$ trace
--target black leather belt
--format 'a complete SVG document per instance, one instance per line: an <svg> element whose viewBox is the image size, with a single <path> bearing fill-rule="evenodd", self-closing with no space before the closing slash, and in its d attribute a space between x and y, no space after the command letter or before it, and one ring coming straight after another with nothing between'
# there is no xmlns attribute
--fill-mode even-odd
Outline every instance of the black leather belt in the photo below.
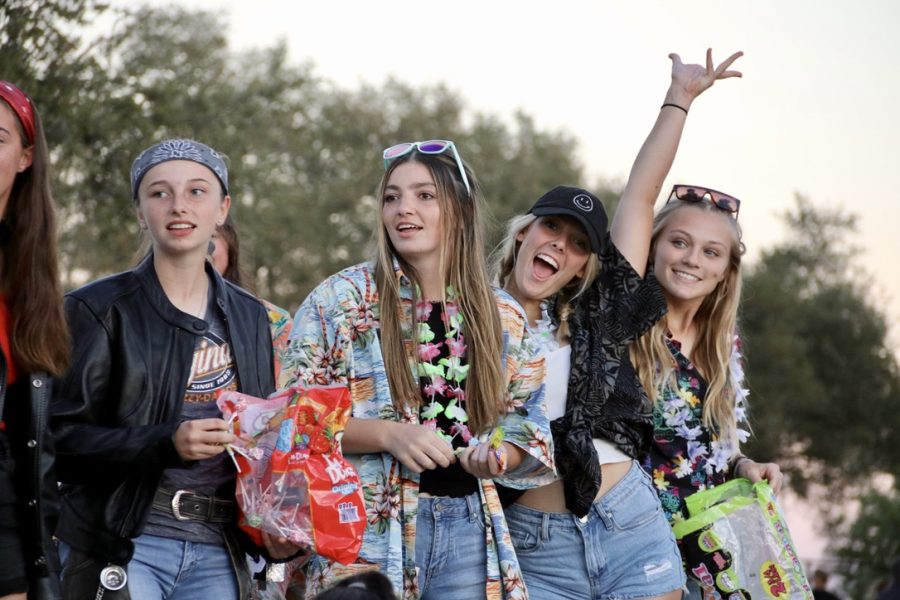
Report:
<svg viewBox="0 0 900 600"><path fill-rule="evenodd" d="M214 523L228 523L234 520L236 513L236 505L234 500L225 500L196 494L188 490L169 490L159 487L154 498L153 507L173 515L176 520L182 521L193 520Z"/></svg>

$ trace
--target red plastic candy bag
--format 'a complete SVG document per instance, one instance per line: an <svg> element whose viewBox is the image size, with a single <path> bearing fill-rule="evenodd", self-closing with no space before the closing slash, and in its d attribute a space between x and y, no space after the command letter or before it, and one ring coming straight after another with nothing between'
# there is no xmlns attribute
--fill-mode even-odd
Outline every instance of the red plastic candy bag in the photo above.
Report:
<svg viewBox="0 0 900 600"><path fill-rule="evenodd" d="M241 515L239 525L258 545L263 546L261 531L287 538L297 544L310 547L318 554L345 564L356 561L366 523L364 500L357 472L341 453L337 438L349 418L351 405L349 391L345 386L299 387L285 389L264 400L236 392L222 392L217 401L224 418L229 421L238 440L228 446L238 468L236 496Z"/></svg>

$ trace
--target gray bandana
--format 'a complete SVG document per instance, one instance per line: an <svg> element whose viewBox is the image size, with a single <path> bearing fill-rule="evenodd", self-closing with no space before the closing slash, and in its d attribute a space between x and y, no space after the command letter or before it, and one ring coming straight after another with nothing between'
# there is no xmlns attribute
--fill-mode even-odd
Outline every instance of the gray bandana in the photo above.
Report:
<svg viewBox="0 0 900 600"><path fill-rule="evenodd" d="M154 145L144 150L133 162L131 169L132 199L137 200L138 189L143 178L150 169L161 163L174 160L187 160L201 164L212 170L221 183L224 194L228 195L228 174L227 167L221 155L209 146L193 140L183 139L169 139Z"/></svg>

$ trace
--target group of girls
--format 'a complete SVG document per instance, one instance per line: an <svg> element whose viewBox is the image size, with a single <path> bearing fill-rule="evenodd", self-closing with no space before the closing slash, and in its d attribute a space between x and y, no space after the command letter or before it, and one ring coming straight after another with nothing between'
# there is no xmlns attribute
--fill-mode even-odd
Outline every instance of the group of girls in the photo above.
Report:
<svg viewBox="0 0 900 600"><path fill-rule="evenodd" d="M583 189L560 186L543 195L527 214L512 219L495 263L499 289L488 287L482 255L477 178L450 141L397 144L385 150L375 260L338 272L314 290L299 309L283 366L289 383L345 383L355 402L341 445L359 471L367 500L368 524L358 562L344 566L313 555L306 570L308 594L361 570L380 569L403 598L679 598L686 579L669 521L682 514L684 496L738 475L781 485L778 465L756 463L737 452L745 406L736 324L742 248L737 198L697 186L676 186L655 220L652 208L671 166L692 101L717 80L741 75L729 68L740 52L715 67L709 52L705 66L685 65L673 54L672 81L657 121L635 161L610 229L600 200Z"/></svg>
<svg viewBox="0 0 900 600"><path fill-rule="evenodd" d="M223 450L234 439L213 402L217 390L233 389L264 398L279 384L346 384L354 406L340 443L358 471L365 495L367 524L358 561L345 566L312 554L304 568L309 598L343 578L380 570L401 598L679 598L686 581L669 521L681 514L685 496L736 475L782 483L777 465L756 463L738 453L745 408L736 327L742 247L736 198L699 186L676 186L655 220L652 208L672 163L692 101L717 80L740 75L729 68L740 52L715 67L708 52L705 67L673 60L671 83L656 123L638 154L610 228L600 200L586 190L561 186L548 191L525 215L513 218L495 263L497 287L490 285L478 179L451 141L399 143L384 150L373 260L341 271L318 286L299 307L289 336L285 314L241 289L226 163L216 150L193 140L165 140L137 156L131 171L132 202L151 249L135 268L60 296L43 137L32 101L10 83L0 86L0 208L2 212L2 314L4 426L0 434L0 546L13 560L0 576L1 598L58 598L53 531L59 540L63 597L121 599L248 598L252 588L245 553L280 562L305 553L284 539L266 536L264 548L255 548L236 529L235 473ZM29 457L53 454L55 442L56 469Z"/></svg>

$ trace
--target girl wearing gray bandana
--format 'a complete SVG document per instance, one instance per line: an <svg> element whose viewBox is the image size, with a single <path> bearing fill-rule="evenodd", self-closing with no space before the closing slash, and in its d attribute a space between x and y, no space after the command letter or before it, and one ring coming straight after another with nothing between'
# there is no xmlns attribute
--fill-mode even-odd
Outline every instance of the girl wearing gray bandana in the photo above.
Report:
<svg viewBox="0 0 900 600"><path fill-rule="evenodd" d="M227 599L248 598L250 587L243 552L261 553L243 544L236 526L235 470L223 447L234 439L214 402L218 390L236 390L262 397L274 391L272 340L266 310L255 297L222 279L205 258L216 226L224 224L230 208L227 167L220 153L194 140L175 139L158 143L139 154L131 169L132 199L140 225L151 241L151 251L135 269L89 284L67 295L66 310L74 341L72 366L54 397L52 423L60 452L59 477L66 486L58 535L64 544L63 592L66 599L100 598L154 600L211 597ZM298 550L282 539L267 539L268 557L286 558Z"/></svg>

